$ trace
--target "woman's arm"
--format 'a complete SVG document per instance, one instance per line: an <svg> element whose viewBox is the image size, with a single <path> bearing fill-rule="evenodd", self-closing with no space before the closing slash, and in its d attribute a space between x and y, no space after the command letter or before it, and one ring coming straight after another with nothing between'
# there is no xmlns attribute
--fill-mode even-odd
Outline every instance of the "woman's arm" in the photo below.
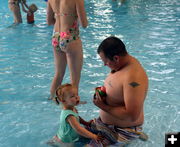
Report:
<svg viewBox="0 0 180 147"><path fill-rule="evenodd" d="M21 2L22 10L26 13L30 12L29 11L25 9L24 4L21 0Z"/></svg>
<svg viewBox="0 0 180 147"><path fill-rule="evenodd" d="M50 25L54 25L55 23L54 13L50 4L48 0L47 5L47 24Z"/></svg>
<svg viewBox="0 0 180 147"><path fill-rule="evenodd" d="M22 2L29 11L29 8L27 4L26 5L26 0L21 0L21 4Z"/></svg>
<svg viewBox="0 0 180 147"><path fill-rule="evenodd" d="M86 28L88 26L88 22L87 18L84 4L84 0L76 0L76 5L77 13L80 23L83 28Z"/></svg>

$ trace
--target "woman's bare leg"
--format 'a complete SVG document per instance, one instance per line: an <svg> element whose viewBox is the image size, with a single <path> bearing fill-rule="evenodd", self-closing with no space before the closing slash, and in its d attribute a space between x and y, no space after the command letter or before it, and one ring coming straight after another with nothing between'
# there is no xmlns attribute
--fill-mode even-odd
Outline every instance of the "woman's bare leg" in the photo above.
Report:
<svg viewBox="0 0 180 147"><path fill-rule="evenodd" d="M67 57L67 61L70 73L71 83L77 87L78 89L80 80L81 73L83 62L83 56L82 43L80 39L73 41L69 43L68 48L66 53Z"/></svg>
<svg viewBox="0 0 180 147"><path fill-rule="evenodd" d="M52 82L50 91L51 95L49 99L51 99L55 96L55 92L58 86L62 84L60 83L62 83L66 68L67 62L66 57L66 53L65 53L61 51L57 51L55 48L54 51L54 58L55 70L55 74Z"/></svg>
<svg viewBox="0 0 180 147"><path fill-rule="evenodd" d="M19 5L13 4L9 4L9 7L10 9L13 13L14 19L14 23L17 24L22 23L22 18L20 9Z"/></svg>

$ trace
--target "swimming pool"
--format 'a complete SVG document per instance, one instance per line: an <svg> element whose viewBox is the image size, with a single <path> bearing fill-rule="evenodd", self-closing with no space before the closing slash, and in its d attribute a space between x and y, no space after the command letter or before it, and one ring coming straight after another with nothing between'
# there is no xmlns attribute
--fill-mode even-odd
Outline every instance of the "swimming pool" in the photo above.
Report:
<svg viewBox="0 0 180 147"><path fill-rule="evenodd" d="M82 100L86 100L87 104L78 106L79 114L87 120L98 116L98 108L94 106L91 100L95 87L103 84L103 81L109 71L108 67L104 69L102 62L96 53L97 47L102 40L112 34L122 38L126 45L129 52L140 60L142 64L145 68L149 77L149 92L145 104L145 115L144 130L149 135L149 139L146 143L138 140L128 146L131 147L163 147L165 142L165 133L180 131L179 125L180 123L180 105L179 101L180 91L180 68L179 64L180 58L180 7L179 9L180 2L177 0L127 0L124 6L110 0L85 0L89 23L89 27L85 30L81 29L81 33L84 50L84 62L80 86L80 95ZM25 13L23 16L24 23L16 27L7 28L13 23L13 17L7 6L7 0L1 0L0 3L1 8L0 13L0 133L0 147L46 147L45 142L51 138L56 132L58 128L58 122L60 110L55 104L47 100L49 93L49 89L54 72L52 47L51 44L52 27L46 26L46 3L42 0L31 0L31 3L36 3L39 9L35 15L35 26L26 24ZM69 82L69 76L67 73L64 82Z"/></svg>

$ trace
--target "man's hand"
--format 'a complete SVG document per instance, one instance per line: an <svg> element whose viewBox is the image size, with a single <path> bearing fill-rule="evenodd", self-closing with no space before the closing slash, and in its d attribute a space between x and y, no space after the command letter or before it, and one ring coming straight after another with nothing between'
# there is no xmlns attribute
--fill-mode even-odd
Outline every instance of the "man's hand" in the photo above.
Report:
<svg viewBox="0 0 180 147"><path fill-rule="evenodd" d="M94 94L93 102L96 106L102 109L104 106L105 108L106 102L105 101L105 97L101 97L97 91L95 95Z"/></svg>
<svg viewBox="0 0 180 147"><path fill-rule="evenodd" d="M82 124L88 127L90 127L92 122L94 121L92 120L88 120L90 121L84 121Z"/></svg>

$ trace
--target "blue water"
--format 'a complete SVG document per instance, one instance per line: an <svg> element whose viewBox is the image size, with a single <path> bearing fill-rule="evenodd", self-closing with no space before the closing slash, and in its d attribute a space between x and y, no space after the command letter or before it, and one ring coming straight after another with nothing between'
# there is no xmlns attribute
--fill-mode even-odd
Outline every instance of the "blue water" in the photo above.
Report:
<svg viewBox="0 0 180 147"><path fill-rule="evenodd" d="M145 114L144 131L149 135L149 140L145 142L138 140L129 145L129 147L164 147L165 141L165 133L180 131L180 102L179 104L180 88L180 29L180 1L176 0L127 0L122 6L120 3L109 0L85 0L86 7L89 23L89 27L84 30L81 27L81 35L83 43L84 53L84 62L80 86L80 95L82 100L86 100L87 104L78 106L79 113L84 119L88 120L98 116L98 108L94 106L91 100L94 92L94 87L102 85L104 79L109 71L108 67L104 67L100 59L96 53L96 50L101 41L112 34L121 38L125 43L130 54L138 58L146 70L149 77L149 92L144 106ZM60 110L56 105L47 99L51 82L54 72L53 53L51 43L52 27L46 26L46 3L42 0L30 0L28 4L36 3L39 9L35 14L35 25L26 25L26 16L23 12L23 24L15 27L7 27L12 24L13 20L12 14L8 8L7 0L0 0L0 101L0 147L46 147L45 142L51 138L56 132L58 128L58 122ZM63 82L69 82L69 72L68 71Z"/></svg>

